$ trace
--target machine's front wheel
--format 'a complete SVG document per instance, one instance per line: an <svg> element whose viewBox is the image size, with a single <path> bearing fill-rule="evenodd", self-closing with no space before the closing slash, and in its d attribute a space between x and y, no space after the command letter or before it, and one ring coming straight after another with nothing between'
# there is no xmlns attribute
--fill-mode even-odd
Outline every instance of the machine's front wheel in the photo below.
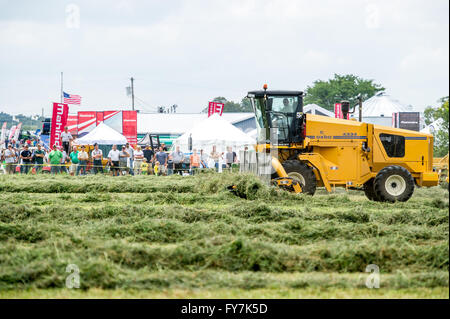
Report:
<svg viewBox="0 0 450 319"><path fill-rule="evenodd" d="M288 160L282 163L282 164L288 176L300 183L302 190L302 192L310 195L314 195L316 188L316 178L312 168L305 164L297 160Z"/></svg>
<svg viewBox="0 0 450 319"><path fill-rule="evenodd" d="M412 176L409 171L404 168L400 166L388 166L379 171L377 175L374 180L374 189L376 197L381 201L386 201L390 202L401 201L403 202L408 200L412 195L414 191L414 180Z"/></svg>
<svg viewBox="0 0 450 319"><path fill-rule="evenodd" d="M368 199L374 201L380 201L377 197L374 190L374 180L373 178L371 179L365 183L363 187L364 191L365 194Z"/></svg>

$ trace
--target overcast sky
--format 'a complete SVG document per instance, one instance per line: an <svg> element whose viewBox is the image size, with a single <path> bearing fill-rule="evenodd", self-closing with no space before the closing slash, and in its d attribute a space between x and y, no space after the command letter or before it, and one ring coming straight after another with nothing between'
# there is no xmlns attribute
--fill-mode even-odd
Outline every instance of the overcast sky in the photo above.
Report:
<svg viewBox="0 0 450 319"><path fill-rule="evenodd" d="M4 1L0 0L0 111L11 113L40 114L43 107L50 116L51 102L60 100L60 72L64 71L64 92L82 95L82 107L71 106L71 112L82 110L131 109L131 101L125 90L132 75L135 79L136 108L149 111L157 106L179 104L178 112L199 112L215 96L224 96L230 100L240 101L248 91L261 88L264 82L272 89L303 90L317 79L328 80L334 73L345 74L351 73L377 82L384 86L389 94L403 103L413 105L416 110L421 110L428 105L436 105L436 100L449 94L449 0L391 0L305 1L287 0L283 1L241 0L207 1L181 0L159 1L67 1Z"/></svg>

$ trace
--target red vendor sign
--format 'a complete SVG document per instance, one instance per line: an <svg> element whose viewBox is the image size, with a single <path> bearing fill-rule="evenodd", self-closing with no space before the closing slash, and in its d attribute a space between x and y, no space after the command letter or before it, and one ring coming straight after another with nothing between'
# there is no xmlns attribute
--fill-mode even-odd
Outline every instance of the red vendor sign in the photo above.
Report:
<svg viewBox="0 0 450 319"><path fill-rule="evenodd" d="M51 126L50 141L50 147L53 147L53 145L61 146L61 133L63 132L66 125L69 112L69 108L67 104L57 103L53 103L53 109Z"/></svg>
<svg viewBox="0 0 450 319"><path fill-rule="evenodd" d="M137 112L135 111L122 111L122 115L123 123L122 128L123 132L122 134L126 137L128 142L132 145L136 145L137 143Z"/></svg>

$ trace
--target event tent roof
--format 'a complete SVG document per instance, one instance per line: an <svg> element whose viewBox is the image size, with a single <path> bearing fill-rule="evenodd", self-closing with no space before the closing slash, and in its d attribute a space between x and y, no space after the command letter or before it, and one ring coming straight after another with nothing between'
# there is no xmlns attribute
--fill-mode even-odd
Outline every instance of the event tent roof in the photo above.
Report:
<svg viewBox="0 0 450 319"><path fill-rule="evenodd" d="M331 117L335 117L334 113L330 111L329 111L322 107L316 104L308 104L303 107L303 112L306 113Z"/></svg>
<svg viewBox="0 0 450 319"><path fill-rule="evenodd" d="M140 134L150 133L169 134L182 134L186 132L202 121L208 118L208 113L138 113L137 128L137 133ZM241 112L243 113L223 113L222 117L230 123L234 124L248 119L254 117L254 113Z"/></svg>
<svg viewBox="0 0 450 319"><path fill-rule="evenodd" d="M367 100L363 102L362 109L363 117L392 117L393 112L412 112L412 107L401 104L398 100L394 99L388 95L384 92L380 92L375 95ZM352 116L357 118L357 109Z"/></svg>
<svg viewBox="0 0 450 319"><path fill-rule="evenodd" d="M86 135L74 141L78 144L92 145L96 143L100 145L123 145L127 143L126 137L121 134L104 123L102 122L90 132Z"/></svg>
<svg viewBox="0 0 450 319"><path fill-rule="evenodd" d="M222 117L216 114L215 114L205 119L178 138L174 140L173 145L180 146L182 151L188 151L189 136L192 138L192 144L193 148L201 149L202 148L206 151L210 151L213 145L216 145L219 152L225 151L227 146L232 146L234 151L236 151L245 146L251 145L255 143L254 139L234 126L228 121Z"/></svg>

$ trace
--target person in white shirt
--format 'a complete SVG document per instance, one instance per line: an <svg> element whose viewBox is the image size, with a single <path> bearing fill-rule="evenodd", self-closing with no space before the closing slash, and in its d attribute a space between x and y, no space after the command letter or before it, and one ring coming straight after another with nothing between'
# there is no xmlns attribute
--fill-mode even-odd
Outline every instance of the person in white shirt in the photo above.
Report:
<svg viewBox="0 0 450 319"><path fill-rule="evenodd" d="M92 156L93 162L94 174L96 174L99 172L103 173L102 159L103 155L101 148L100 150L97 143L94 144L94 149L91 153L91 158Z"/></svg>
<svg viewBox="0 0 450 319"><path fill-rule="evenodd" d="M144 157L144 154L140 146L137 146L137 150L134 153L134 172L136 175L140 175L141 173L141 165L143 161Z"/></svg>
<svg viewBox="0 0 450 319"><path fill-rule="evenodd" d="M113 145L108 155L108 159L111 167L111 172L113 176L119 175L119 158L120 152L121 151L117 150L117 145Z"/></svg>
<svg viewBox="0 0 450 319"><path fill-rule="evenodd" d="M68 127L66 126L65 125L64 130L61 134L61 139L63 148L67 155L68 153L69 155L70 145L71 141L72 143L73 138L71 134L68 130Z"/></svg>
<svg viewBox="0 0 450 319"><path fill-rule="evenodd" d="M6 168L7 175L8 174L14 174L15 166L16 154L10 143L4 153Z"/></svg>

